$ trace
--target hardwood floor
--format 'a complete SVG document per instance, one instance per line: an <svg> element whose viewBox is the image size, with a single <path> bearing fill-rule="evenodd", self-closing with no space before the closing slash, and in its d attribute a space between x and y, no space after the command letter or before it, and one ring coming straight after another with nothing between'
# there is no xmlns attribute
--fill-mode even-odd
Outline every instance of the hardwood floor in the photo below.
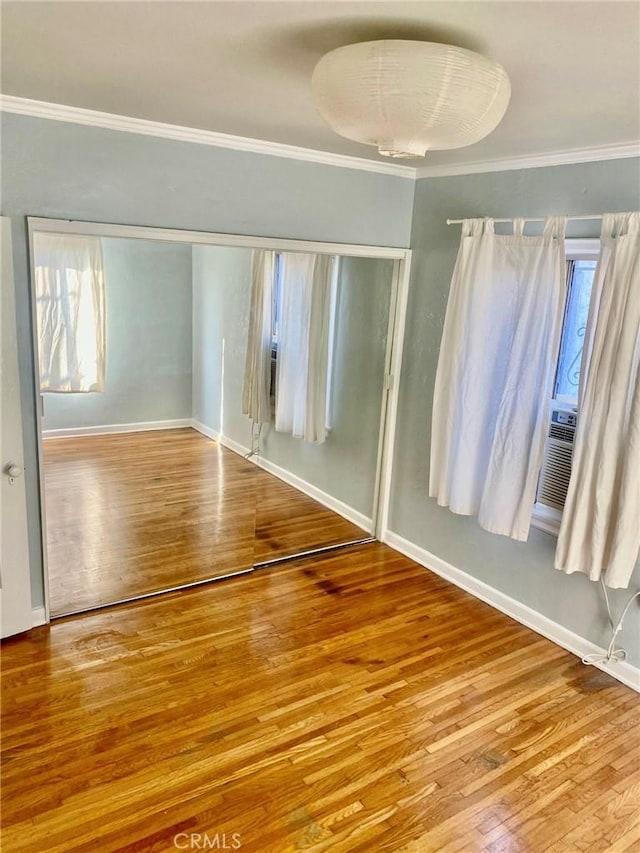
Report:
<svg viewBox="0 0 640 853"><path fill-rule="evenodd" d="M640 791L639 705L636 693L384 546L377 543L291 563L203 587L58 622L3 643L3 853L165 851L180 849L238 849L254 853L410 851L414 853L619 853L639 850L638 799Z"/></svg>
<svg viewBox="0 0 640 853"><path fill-rule="evenodd" d="M364 538L362 530L236 454L189 429L45 440L44 460L50 602L53 615L66 614L156 591L250 569L253 564L319 547Z"/></svg>

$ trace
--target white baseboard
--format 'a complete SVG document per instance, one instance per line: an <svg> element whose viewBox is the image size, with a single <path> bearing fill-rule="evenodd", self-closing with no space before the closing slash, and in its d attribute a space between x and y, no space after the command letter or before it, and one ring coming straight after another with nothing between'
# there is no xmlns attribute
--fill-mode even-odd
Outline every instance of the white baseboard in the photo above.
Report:
<svg viewBox="0 0 640 853"><path fill-rule="evenodd" d="M205 436L215 441L220 441L220 432L206 425L200 421L194 418L192 418L190 423L191 427Z"/></svg>
<svg viewBox="0 0 640 853"><path fill-rule="evenodd" d="M343 517L369 534L372 528L372 518L366 516L350 506L270 461L260 456L255 456L251 458L260 467L292 486Z"/></svg>
<svg viewBox="0 0 640 853"><path fill-rule="evenodd" d="M254 455L249 460L258 466L340 515L369 534L372 528L372 519L359 512L345 503L337 499L308 482L258 455ZM213 430L194 419L192 423L193 428L205 435L217 441L223 446L242 456L246 456L250 452L250 448L242 445L232 439Z"/></svg>
<svg viewBox="0 0 640 853"><path fill-rule="evenodd" d="M36 608L32 608L32 627L36 627L41 626L47 624L45 609L44 607L40 607Z"/></svg>
<svg viewBox="0 0 640 853"><path fill-rule="evenodd" d="M131 433L143 431L165 430L188 427L192 426L192 418L118 424L112 424L62 429L43 429L42 434L43 439L64 438L98 435Z"/></svg>
<svg viewBox="0 0 640 853"><path fill-rule="evenodd" d="M218 441L225 447L242 456L246 456L250 452L250 448L239 443L234 440L229 438L221 433ZM252 457L249 461L255 462L255 457Z"/></svg>
<svg viewBox="0 0 640 853"><path fill-rule="evenodd" d="M452 565L410 541L391 531L387 531L382 540L391 547L448 581L581 658L595 654L604 654L605 650L527 606ZM640 669L624 661L607 664L593 664L600 669L634 690L640 692Z"/></svg>

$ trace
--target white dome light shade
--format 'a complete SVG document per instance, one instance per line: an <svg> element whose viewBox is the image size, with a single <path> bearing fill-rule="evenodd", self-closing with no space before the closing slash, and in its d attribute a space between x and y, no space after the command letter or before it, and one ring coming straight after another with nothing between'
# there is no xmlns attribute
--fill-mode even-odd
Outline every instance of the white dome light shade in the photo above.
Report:
<svg viewBox="0 0 640 853"><path fill-rule="evenodd" d="M510 81L503 67L480 54L458 47L427 42L400 40L384 40L354 44L339 48L325 55L314 68L312 87L317 109L335 132L351 140L377 146L380 154L400 158L423 157L427 150L459 148L475 143L492 131L503 117L510 99Z"/></svg>

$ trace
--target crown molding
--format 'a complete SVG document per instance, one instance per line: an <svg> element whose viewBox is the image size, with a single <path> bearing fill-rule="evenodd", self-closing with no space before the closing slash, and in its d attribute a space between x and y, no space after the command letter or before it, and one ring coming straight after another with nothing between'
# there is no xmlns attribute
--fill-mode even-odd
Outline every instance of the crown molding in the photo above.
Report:
<svg viewBox="0 0 640 853"><path fill-rule="evenodd" d="M541 154L507 157L496 160L478 161L454 164L420 166L416 170L416 178L443 177L523 169L575 164L616 159L640 157L640 141L632 141L627 143L596 147L565 150Z"/></svg>
<svg viewBox="0 0 640 853"><path fill-rule="evenodd" d="M175 140L252 153L267 155L395 176L415 180L416 168L382 162L279 143L153 121L64 105L0 94L0 111L63 122L78 124Z"/></svg>
<svg viewBox="0 0 640 853"><path fill-rule="evenodd" d="M492 160L440 165L427 165L416 167L382 162L295 146L125 116L47 102L0 94L0 111L5 112L138 134L248 152L402 177L414 180L435 177L443 177L573 164L616 159L640 157L640 141L597 147L572 149L540 154L516 156Z"/></svg>

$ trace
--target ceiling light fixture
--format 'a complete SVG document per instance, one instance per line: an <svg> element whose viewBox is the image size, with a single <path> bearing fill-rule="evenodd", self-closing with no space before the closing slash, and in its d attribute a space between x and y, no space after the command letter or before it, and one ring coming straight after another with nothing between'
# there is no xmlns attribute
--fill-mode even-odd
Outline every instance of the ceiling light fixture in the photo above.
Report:
<svg viewBox="0 0 640 853"><path fill-rule="evenodd" d="M500 64L472 51L453 46L427 42L403 40L381 40L350 45L333 50L319 61L313 72L312 87L318 111L336 133L354 141L376 146L381 155L399 158L423 158L428 150L459 148L475 143L492 131L503 117L510 99L510 83L506 72Z"/></svg>

